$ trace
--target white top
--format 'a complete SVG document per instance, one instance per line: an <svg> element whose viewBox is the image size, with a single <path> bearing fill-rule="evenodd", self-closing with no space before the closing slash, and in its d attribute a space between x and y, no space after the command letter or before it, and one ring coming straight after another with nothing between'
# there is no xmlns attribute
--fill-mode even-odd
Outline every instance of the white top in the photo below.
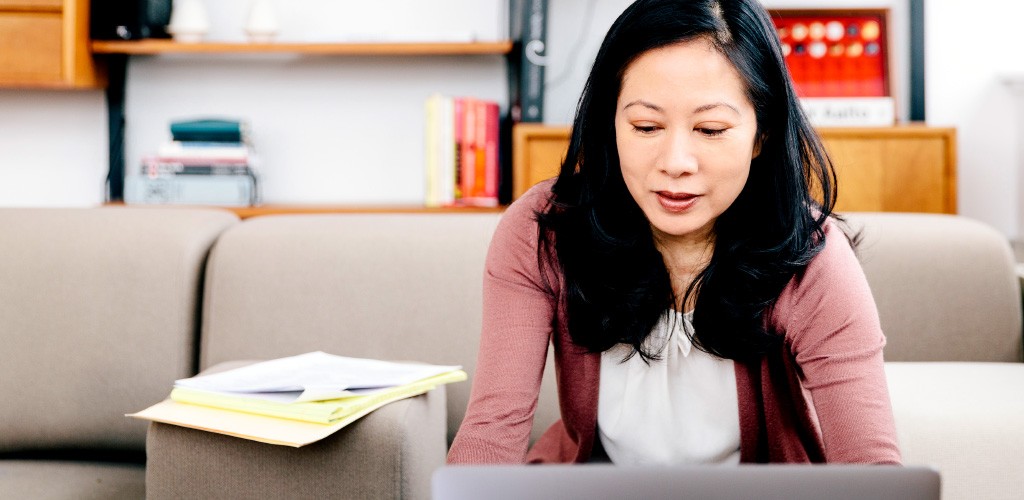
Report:
<svg viewBox="0 0 1024 500"><path fill-rule="evenodd" d="M736 381L733 360L718 358L693 347L683 328L684 320L692 333L692 313L669 311L659 320L645 344L661 354L661 359L646 364L638 354L623 363L622 359L631 351L632 346L620 344L602 353L598 413L599 438L612 463L630 465L653 464L665 465L678 464L739 463L740 436Z"/></svg>

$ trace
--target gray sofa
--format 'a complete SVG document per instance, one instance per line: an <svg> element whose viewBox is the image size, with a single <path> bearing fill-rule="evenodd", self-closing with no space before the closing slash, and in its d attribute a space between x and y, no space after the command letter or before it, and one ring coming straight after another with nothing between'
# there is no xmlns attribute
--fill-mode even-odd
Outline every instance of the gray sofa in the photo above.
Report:
<svg viewBox="0 0 1024 500"><path fill-rule="evenodd" d="M0 405L0 499L78 499L141 498L144 494L144 450L147 425L123 416L166 397L170 381L194 373L197 329L204 268L210 246L224 229L238 222L236 216L224 211L101 208L93 209L0 209Z"/></svg>
<svg viewBox="0 0 1024 500"><path fill-rule="evenodd" d="M105 208L81 210L0 210L0 248L6 257L0 264L0 398L0 498L139 498L144 490L149 498L423 498L465 410L470 384L460 383L384 407L325 440L299 449L283 448L161 424L146 425L122 416L165 398L174 379L231 362L272 358L318 350L345 355L463 365L472 377L480 322L480 285L487 245L500 213L294 215L259 217L240 222L228 213L215 210ZM944 498L1013 498L1024 475L1024 364L1022 360L1020 292L1007 242L992 229L961 217L855 213L848 218L865 235L859 253L877 302L888 339L887 368L900 441L906 463L935 465L943 474ZM558 418L553 386L546 384L539 400L535 432Z"/></svg>

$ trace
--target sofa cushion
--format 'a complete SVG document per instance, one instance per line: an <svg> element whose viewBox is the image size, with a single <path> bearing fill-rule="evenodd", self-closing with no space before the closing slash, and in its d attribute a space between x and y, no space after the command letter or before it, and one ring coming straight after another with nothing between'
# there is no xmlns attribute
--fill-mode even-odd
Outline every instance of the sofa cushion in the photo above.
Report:
<svg viewBox="0 0 1024 500"><path fill-rule="evenodd" d="M202 368L226 361L241 359L268 359L318 350L338 355L462 365L472 378L480 338L484 259L501 213L447 213L439 214L355 214L266 216L244 221L223 234L210 257L204 298ZM449 439L454 435L467 406L470 383L458 383L448 386ZM558 417L554 388L549 381L542 395L536 434Z"/></svg>
<svg viewBox="0 0 1024 500"><path fill-rule="evenodd" d="M141 465L119 464L104 464L61 461L10 460L0 461L0 497L12 499L56 500L137 500L145 497L145 470Z"/></svg>
<svg viewBox="0 0 1024 500"><path fill-rule="evenodd" d="M0 209L0 346L0 448L0 452L51 448L144 449L146 425L142 422L124 417L166 397L175 379L193 374L202 271L210 246L220 232L238 220L228 211L110 207L82 209Z"/></svg>
<svg viewBox="0 0 1024 500"><path fill-rule="evenodd" d="M322 440L299 448L273 445L165 424L151 423L147 445L148 461L146 475L147 499L219 499L226 498L251 499L340 498L363 499L396 498L409 499L428 498L432 471L444 464L446 445L444 438L445 418L445 385L425 394L387 404Z"/></svg>
<svg viewBox="0 0 1024 500"><path fill-rule="evenodd" d="M1021 299L1020 288L1015 271L1015 262L1007 239L991 227L961 216L931 214L851 213L847 215L851 228L861 230L862 241L857 251L879 309L880 320L888 341L885 351L885 359L893 361L992 361L1005 362L1022 361Z"/></svg>
<svg viewBox="0 0 1024 500"><path fill-rule="evenodd" d="M1021 390L1024 386L1024 363L916 362L888 362L886 370L899 442L905 464L933 466L942 474L943 500L995 499L1018 499L1021 494L1021 480L1024 476L1024 398Z"/></svg>

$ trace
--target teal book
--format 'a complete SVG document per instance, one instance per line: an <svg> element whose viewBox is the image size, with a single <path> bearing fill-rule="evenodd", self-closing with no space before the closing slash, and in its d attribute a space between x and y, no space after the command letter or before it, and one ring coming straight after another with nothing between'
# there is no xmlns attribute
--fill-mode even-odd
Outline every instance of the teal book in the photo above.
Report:
<svg viewBox="0 0 1024 500"><path fill-rule="evenodd" d="M244 121L227 119L197 119L193 120L173 121L169 127L174 141L206 142L222 142L240 143L247 142L248 126Z"/></svg>

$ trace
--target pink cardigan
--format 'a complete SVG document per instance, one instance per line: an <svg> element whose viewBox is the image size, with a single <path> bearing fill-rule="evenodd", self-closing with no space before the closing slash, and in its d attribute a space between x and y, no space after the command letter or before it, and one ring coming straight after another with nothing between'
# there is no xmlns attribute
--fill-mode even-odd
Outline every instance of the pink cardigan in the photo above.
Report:
<svg viewBox="0 0 1024 500"><path fill-rule="evenodd" d="M786 337L780 349L753 363L735 363L739 406L741 462L802 462L901 463L884 373L882 351L885 341L869 286L845 236L833 223L826 226L826 247L786 286L768 317L769 323ZM543 182L509 207L494 235L487 258L484 284L483 333L468 409L448 455L448 463L587 462L593 449L596 433L601 354L589 353L572 343L566 327L566 307L558 276L546 265L547 287L538 266L535 211L547 206L552 182ZM554 343L558 392L562 417L527 451L549 341Z"/></svg>

